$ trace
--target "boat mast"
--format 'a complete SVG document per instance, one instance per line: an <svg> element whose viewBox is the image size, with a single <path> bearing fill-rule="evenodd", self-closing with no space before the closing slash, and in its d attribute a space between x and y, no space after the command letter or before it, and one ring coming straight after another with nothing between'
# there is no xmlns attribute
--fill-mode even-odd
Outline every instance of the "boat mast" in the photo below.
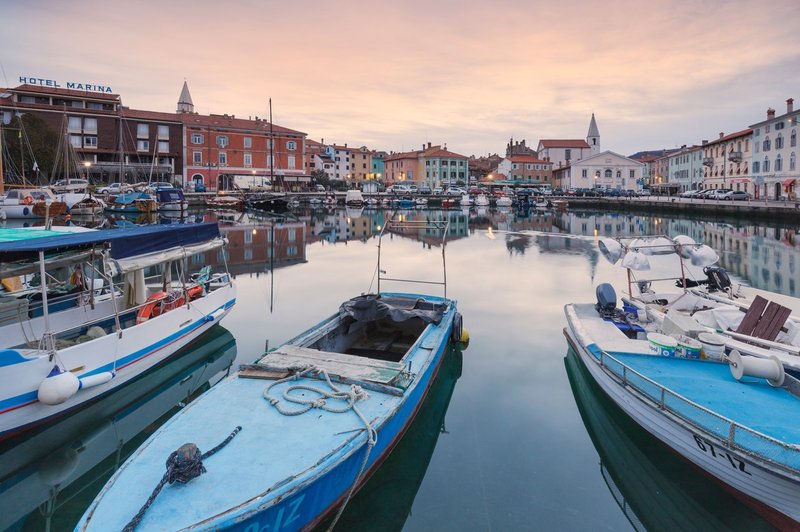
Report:
<svg viewBox="0 0 800 532"><path fill-rule="evenodd" d="M0 117L0 194L4 194L4 181L3 160L3 133L2 128L3 124L2 117Z"/></svg>
<svg viewBox="0 0 800 532"><path fill-rule="evenodd" d="M270 133L270 182L272 186L274 183L274 137L273 128L272 107L271 98L269 98L269 111Z"/></svg>

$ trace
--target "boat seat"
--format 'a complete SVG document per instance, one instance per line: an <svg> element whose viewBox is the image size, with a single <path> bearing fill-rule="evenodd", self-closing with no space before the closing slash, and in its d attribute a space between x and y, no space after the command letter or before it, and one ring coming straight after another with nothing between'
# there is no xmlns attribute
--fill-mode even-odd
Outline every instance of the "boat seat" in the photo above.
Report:
<svg viewBox="0 0 800 532"><path fill-rule="evenodd" d="M373 382L388 385L395 381L405 370L405 366L401 363L334 352L324 351L292 345L285 345L267 354L258 361L256 365L268 367L271 371L278 370L291 371L308 366L312 366L324 370L330 375L334 375L356 381L360 380Z"/></svg>
<svg viewBox="0 0 800 532"><path fill-rule="evenodd" d="M756 296L746 313L744 318L735 332L771 341L775 341L784 324L791 314L791 309L777 303L769 301L760 296Z"/></svg>

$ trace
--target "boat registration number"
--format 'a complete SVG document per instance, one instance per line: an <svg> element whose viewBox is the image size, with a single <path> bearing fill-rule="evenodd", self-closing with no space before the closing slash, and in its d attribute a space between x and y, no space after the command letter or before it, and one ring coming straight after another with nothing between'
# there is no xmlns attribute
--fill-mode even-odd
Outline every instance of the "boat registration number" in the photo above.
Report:
<svg viewBox="0 0 800 532"><path fill-rule="evenodd" d="M298 511L306 494L302 494L298 497L289 503L288 507L279 509L274 522L263 523L256 521L245 528L244 532L273 532L285 529L295 530L301 528L302 523L295 523L300 516Z"/></svg>
<svg viewBox="0 0 800 532"><path fill-rule="evenodd" d="M709 454L714 458L718 458L729 463L731 467L747 475L751 476L751 474L746 468L746 463L734 455L732 455L727 451L715 446L713 443L698 435L693 435L695 441L699 449L703 452Z"/></svg>

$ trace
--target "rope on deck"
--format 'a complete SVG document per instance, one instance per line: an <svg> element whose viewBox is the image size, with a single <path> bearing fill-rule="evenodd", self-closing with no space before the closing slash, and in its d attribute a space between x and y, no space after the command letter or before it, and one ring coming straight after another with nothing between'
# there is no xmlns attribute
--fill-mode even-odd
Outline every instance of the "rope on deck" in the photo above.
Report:
<svg viewBox="0 0 800 532"><path fill-rule="evenodd" d="M206 472L202 461L216 453L229 443L241 430L242 426L237 426L227 438L209 451L201 454L195 443L186 443L170 454L166 462L167 470L145 503L139 511L123 529L123 532L133 532L137 527L148 509L152 504L166 483L171 484L175 482L184 484Z"/></svg>
<svg viewBox="0 0 800 532"><path fill-rule="evenodd" d="M327 530L332 531L341 516L364 472L371 452L377 441L377 432L356 405L356 401L368 399L369 395L362 387L354 384L350 386L350 390L343 390L335 386L325 370L311 366L307 366L283 379L275 381L266 388L263 393L264 398L281 414L287 416L301 415L315 407L333 413L344 413L352 409L364 424L367 437L367 448L359 471L349 489L345 499ZM272 388L283 383L315 375L323 377L331 391L325 390L315 386L300 384L289 386L282 393L283 399L289 402L303 406L296 410L287 410L280 405L280 400L269 394ZM318 394L317 398L306 398L289 395L296 390L304 390ZM328 404L329 399L345 401L346 405L342 407L335 407Z"/></svg>

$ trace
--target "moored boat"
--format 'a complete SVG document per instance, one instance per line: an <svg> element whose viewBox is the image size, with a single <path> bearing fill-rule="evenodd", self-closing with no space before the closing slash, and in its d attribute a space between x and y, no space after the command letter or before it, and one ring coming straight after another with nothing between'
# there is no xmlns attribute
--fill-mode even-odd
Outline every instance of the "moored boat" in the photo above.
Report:
<svg viewBox="0 0 800 532"><path fill-rule="evenodd" d="M225 316L235 302L235 289L227 273L211 275L208 268L200 278L192 280L183 265L185 257L219 248L224 244L216 224L195 224L184 226L156 226L125 229L88 231L74 234L44 236L0 243L1 274L4 279L24 277L36 273L47 282L39 286L40 306L12 294L3 297L4 306L13 307L18 323L14 327L11 314L4 316L2 345L0 349L0 377L5 384L0 392L0 438L64 414L125 383L166 359ZM70 271L66 293L53 291L58 269ZM162 266L164 271L148 282L144 270ZM97 294L97 281L109 291Z"/></svg>
<svg viewBox="0 0 800 532"><path fill-rule="evenodd" d="M777 358L761 359L716 345L702 335L705 329L680 318L659 321L650 309L623 299L624 309L617 308L616 294L609 284L598 286L596 303L566 305L566 337L593 378L610 398L637 423L676 452L723 484L779 528L797 528L800 517L800 432L794 420L800 413L798 398L800 382L785 372L783 364ZM644 261L646 244L625 247L623 264L629 268ZM678 246L678 252L692 250L696 265L706 256L704 246ZM620 256L623 252L605 247L604 255Z"/></svg>
<svg viewBox="0 0 800 532"><path fill-rule="evenodd" d="M54 194L48 188L33 188L29 189L9 189L4 196L0 197L0 212L4 218L13 219L31 219L52 218L64 214L67 210L67 204L58 200Z"/></svg>
<svg viewBox="0 0 800 532"><path fill-rule="evenodd" d="M171 211L186 212L188 209L188 201L186 200L182 189L175 187L158 187L154 193L158 211Z"/></svg>
<svg viewBox="0 0 800 532"><path fill-rule="evenodd" d="M359 207L364 205L364 199L361 191L356 189L351 189L346 192L345 205Z"/></svg>
<svg viewBox="0 0 800 532"><path fill-rule="evenodd" d="M106 207L106 211L117 213L150 213L158 211L158 203L150 194L143 192L132 192L119 195L115 197L111 197L108 202Z"/></svg>

